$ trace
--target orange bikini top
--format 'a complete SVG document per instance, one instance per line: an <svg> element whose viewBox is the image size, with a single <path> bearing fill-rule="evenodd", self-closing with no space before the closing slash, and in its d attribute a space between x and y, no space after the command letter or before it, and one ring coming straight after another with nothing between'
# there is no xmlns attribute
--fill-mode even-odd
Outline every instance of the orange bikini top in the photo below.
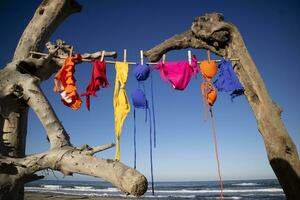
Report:
<svg viewBox="0 0 300 200"><path fill-rule="evenodd" d="M74 78L75 68L75 61L81 61L81 57L78 53L76 56L72 57L67 57L65 60L63 65L54 78L55 85L54 88L54 92L58 92L60 93L62 102L73 109L76 110L81 107L81 101L80 97L77 92L76 84L76 79Z"/></svg>

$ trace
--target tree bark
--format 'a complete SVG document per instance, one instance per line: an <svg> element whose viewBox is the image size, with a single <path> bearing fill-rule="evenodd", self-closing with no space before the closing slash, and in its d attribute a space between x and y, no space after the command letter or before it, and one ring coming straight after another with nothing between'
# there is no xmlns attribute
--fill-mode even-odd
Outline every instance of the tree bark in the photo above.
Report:
<svg viewBox="0 0 300 200"><path fill-rule="evenodd" d="M170 50L188 48L207 49L227 59L240 59L234 63L234 70L245 90L245 95L252 109L257 121L258 129L262 136L270 163L283 189L287 199L296 199L300 197L300 163L298 153L295 145L289 135L281 119L281 110L277 104L272 100L258 71L245 45L241 35L236 27L232 24L225 22L222 14L216 13L211 13L204 16L197 17L194 21L190 29L183 33L170 38L144 53L150 61L157 61L162 55Z"/></svg>
<svg viewBox="0 0 300 200"><path fill-rule="evenodd" d="M79 149L72 146L67 133L57 117L51 105L43 93L39 86L40 82L48 79L51 75L57 71L62 64L64 59L69 53L71 46L59 39L55 44L47 43L47 47L49 52L46 56L40 55L34 55L30 56L30 51L42 51L46 42L59 24L67 17L72 14L81 10L81 6L75 0L44 0L37 9L32 19L24 31L15 52L13 60L4 69L0 70L0 172L0 200L22 200L24 195L24 183L43 178L42 176L38 176L34 173L40 170L47 169L59 170L67 175L74 173L84 174L102 178L109 181L124 192L131 195L139 196L145 193L147 189L147 181L145 177L137 171L126 166L119 162L107 159L101 159L93 157L94 154L103 150L113 147L115 145L106 145L93 148L88 147L87 145ZM28 107L33 109L43 125L46 131L51 147L47 153L25 156L25 146L26 142ZM84 59L97 59L101 56L101 52L81 54ZM116 52L105 52L105 56L111 56L116 57Z"/></svg>

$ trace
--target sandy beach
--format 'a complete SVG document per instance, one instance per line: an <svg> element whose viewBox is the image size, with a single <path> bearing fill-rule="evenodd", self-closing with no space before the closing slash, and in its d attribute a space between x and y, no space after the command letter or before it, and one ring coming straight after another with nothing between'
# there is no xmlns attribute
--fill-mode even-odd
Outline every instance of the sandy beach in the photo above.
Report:
<svg viewBox="0 0 300 200"><path fill-rule="evenodd" d="M52 194L48 194L29 192L25 192L25 200L63 200L101 200L120 200L125 199L127 198L115 197L117 198L109 197L101 197L89 196L71 195ZM133 198L136 199L140 199L138 198Z"/></svg>

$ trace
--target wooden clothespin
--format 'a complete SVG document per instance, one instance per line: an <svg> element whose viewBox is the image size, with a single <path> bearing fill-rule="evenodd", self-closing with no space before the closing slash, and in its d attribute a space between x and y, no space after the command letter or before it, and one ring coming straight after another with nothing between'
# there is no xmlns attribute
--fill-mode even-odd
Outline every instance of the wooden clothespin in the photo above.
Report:
<svg viewBox="0 0 300 200"><path fill-rule="evenodd" d="M140 50L140 53L141 65L145 64L144 63L143 54L143 50Z"/></svg>
<svg viewBox="0 0 300 200"><path fill-rule="evenodd" d="M101 54L101 58L100 61L102 62L104 58L105 51L103 50Z"/></svg>
<svg viewBox="0 0 300 200"><path fill-rule="evenodd" d="M126 62L127 52L126 48L125 50L124 48L124 61L122 62Z"/></svg>
<svg viewBox="0 0 300 200"><path fill-rule="evenodd" d="M166 56L167 55L163 54L162 59L162 63L165 64Z"/></svg>
<svg viewBox="0 0 300 200"><path fill-rule="evenodd" d="M191 59L191 50L188 50L188 62L190 66L192 64Z"/></svg>
<svg viewBox="0 0 300 200"><path fill-rule="evenodd" d="M73 46L71 46L70 51L70 57L72 57L73 51Z"/></svg>
<svg viewBox="0 0 300 200"><path fill-rule="evenodd" d="M207 56L209 63L211 61L210 52L210 50L207 50Z"/></svg>

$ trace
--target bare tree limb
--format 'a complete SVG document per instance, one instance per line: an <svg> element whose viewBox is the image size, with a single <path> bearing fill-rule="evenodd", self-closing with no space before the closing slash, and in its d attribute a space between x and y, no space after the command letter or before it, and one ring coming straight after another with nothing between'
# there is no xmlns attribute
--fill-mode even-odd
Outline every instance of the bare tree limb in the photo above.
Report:
<svg viewBox="0 0 300 200"><path fill-rule="evenodd" d="M120 162L108 159L95 158L95 157L88 155L77 149L72 147L65 146L65 147L50 150L49 152L28 156L24 158L18 158L0 157L0 166L4 163L7 165L14 165L17 169L19 178L26 178L40 170L47 169L59 170L60 171L67 175L71 173L76 173L98 177L110 182L124 192L131 195L139 196L145 193L147 189L147 181L145 177L137 171L133 169L126 166Z"/></svg>
<svg viewBox="0 0 300 200"><path fill-rule="evenodd" d="M46 131L52 148L58 148L62 147L66 145L70 145L69 138L65 130L61 124L51 106L42 91L38 85L38 80L35 79L29 76L22 76L19 83L23 89L24 94L24 98L27 103L33 110L37 115L44 127Z"/></svg>
<svg viewBox="0 0 300 200"><path fill-rule="evenodd" d="M84 153L87 155L93 155L97 153L111 148L115 146L116 145L112 143L112 144L101 145L99 146L94 147L89 150L86 150Z"/></svg>

